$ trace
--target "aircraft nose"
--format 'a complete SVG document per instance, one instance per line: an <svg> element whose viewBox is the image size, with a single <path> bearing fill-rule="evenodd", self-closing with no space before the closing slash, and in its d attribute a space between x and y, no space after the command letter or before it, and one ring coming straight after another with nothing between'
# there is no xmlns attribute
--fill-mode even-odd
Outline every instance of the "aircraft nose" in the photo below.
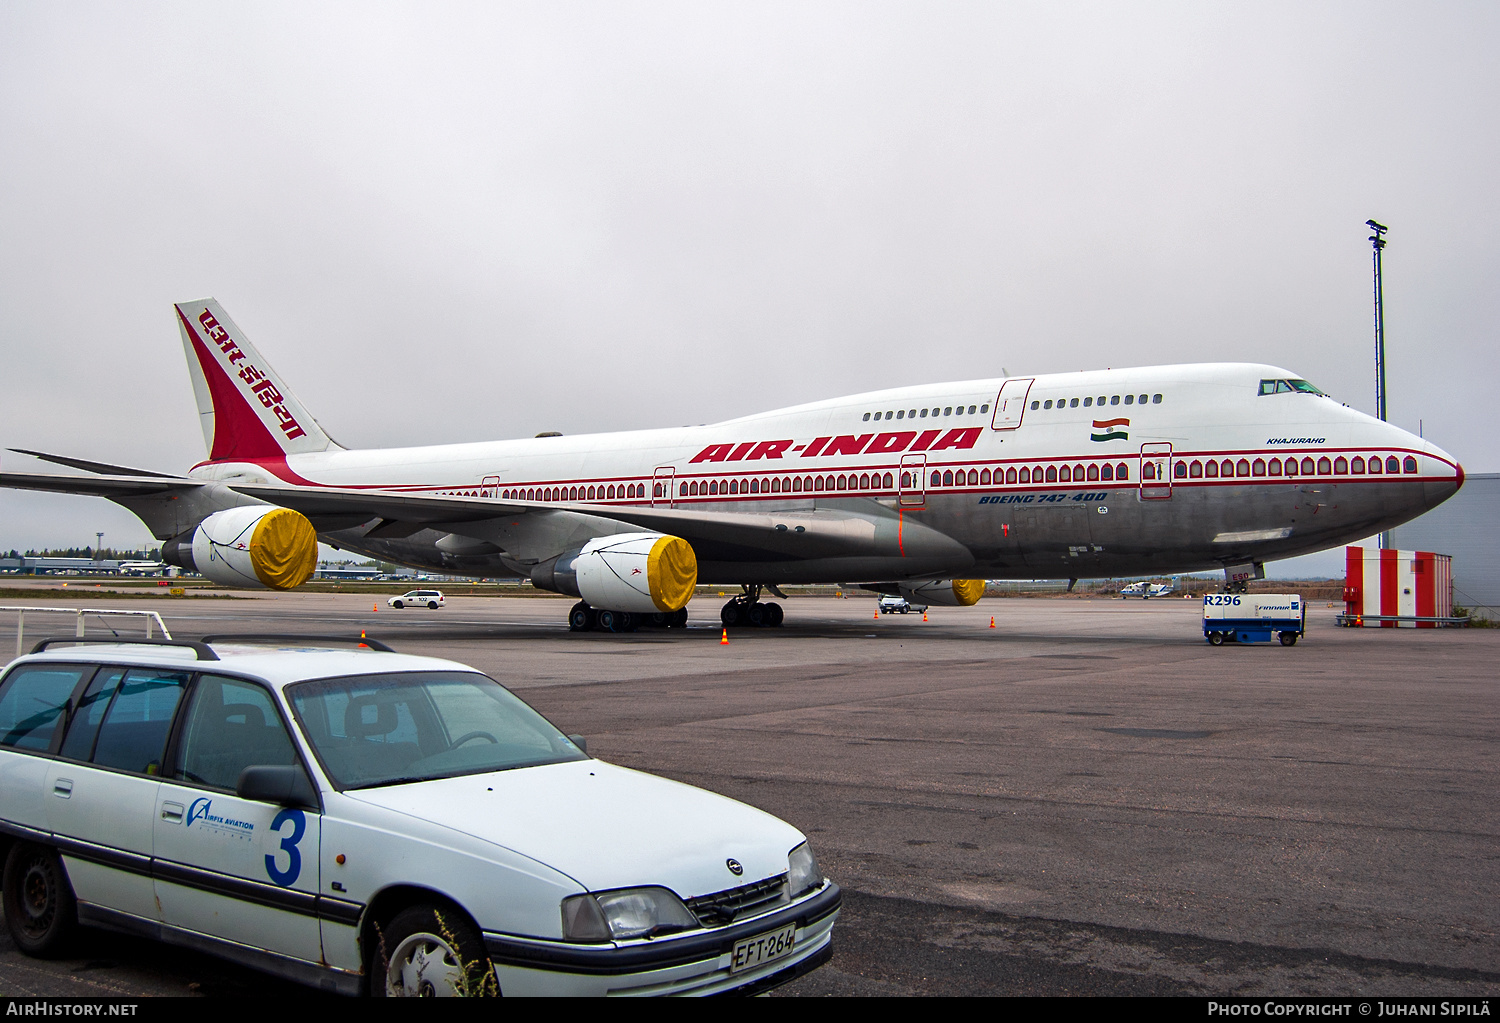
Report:
<svg viewBox="0 0 1500 1023"><path fill-rule="evenodd" d="M1461 489L1465 479L1465 472L1461 464L1453 457L1434 445L1424 442L1423 488L1425 505L1429 510L1449 499Z"/></svg>

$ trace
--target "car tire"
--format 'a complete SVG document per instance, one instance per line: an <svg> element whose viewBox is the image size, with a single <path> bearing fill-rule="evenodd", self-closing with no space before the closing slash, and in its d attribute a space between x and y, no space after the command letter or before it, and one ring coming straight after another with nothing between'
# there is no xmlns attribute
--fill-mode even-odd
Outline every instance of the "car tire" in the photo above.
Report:
<svg viewBox="0 0 1500 1023"><path fill-rule="evenodd" d="M1222 646L1225 641L1225 635L1221 632L1212 632L1207 636L1209 644L1216 646Z"/></svg>
<svg viewBox="0 0 1500 1023"><path fill-rule="evenodd" d="M428 604L429 609L434 610L438 609L439 606L438 603L430 601Z"/></svg>
<svg viewBox="0 0 1500 1023"><path fill-rule="evenodd" d="M405 606L402 600L393 601L391 606L396 609L401 609Z"/></svg>
<svg viewBox="0 0 1500 1023"><path fill-rule="evenodd" d="M371 971L371 994L380 997L425 997L492 996L500 993L481 935L463 912L451 906L443 907L431 904L418 904L401 911L386 926L381 937L378 968Z"/></svg>
<svg viewBox="0 0 1500 1023"><path fill-rule="evenodd" d="M16 945L23 953L35 957L53 957L65 949L76 927L76 900L65 870L54 850L25 842L13 845L6 859L3 876L3 906L6 923Z"/></svg>

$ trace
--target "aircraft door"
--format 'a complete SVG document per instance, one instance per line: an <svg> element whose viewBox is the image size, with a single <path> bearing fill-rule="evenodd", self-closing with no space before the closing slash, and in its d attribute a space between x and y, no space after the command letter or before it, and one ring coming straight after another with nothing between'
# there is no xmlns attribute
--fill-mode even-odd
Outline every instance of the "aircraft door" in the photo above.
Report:
<svg viewBox="0 0 1500 1023"><path fill-rule="evenodd" d="M1018 428L1021 424L1030 388L1034 382L1034 378L1009 379L1004 382L995 402L995 409L992 421L992 428L996 430L1013 430Z"/></svg>
<svg viewBox="0 0 1500 1023"><path fill-rule="evenodd" d="M898 502L901 507L920 507L925 506L926 453L904 454L901 460L898 493Z"/></svg>
<svg viewBox="0 0 1500 1023"><path fill-rule="evenodd" d="M1141 500L1161 500L1170 499L1172 495L1172 444L1165 442L1142 443L1140 463L1140 487L1139 496Z"/></svg>
<svg viewBox="0 0 1500 1023"><path fill-rule="evenodd" d="M674 503L675 466L660 466L655 469L651 495L651 506L656 507L672 507Z"/></svg>
<svg viewBox="0 0 1500 1023"><path fill-rule="evenodd" d="M485 476L482 482L482 496L489 499L497 499L500 495L500 478L497 476Z"/></svg>

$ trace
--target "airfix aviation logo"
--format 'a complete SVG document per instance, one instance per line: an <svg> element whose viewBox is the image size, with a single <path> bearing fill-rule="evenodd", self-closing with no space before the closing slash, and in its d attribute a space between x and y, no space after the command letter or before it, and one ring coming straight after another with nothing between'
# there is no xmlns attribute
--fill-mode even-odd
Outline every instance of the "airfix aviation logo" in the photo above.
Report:
<svg viewBox="0 0 1500 1023"><path fill-rule="evenodd" d="M1130 420L1125 417L1105 420L1094 420L1092 424L1093 428L1091 440L1097 442L1128 439L1128 433L1122 428L1130 426Z"/></svg>
<svg viewBox="0 0 1500 1023"><path fill-rule="evenodd" d="M278 421L278 425L289 440L304 436L305 432L284 405L285 398L270 379L253 365L248 362L244 353L209 311L205 309L198 319L207 332L209 338L215 342L228 359L232 371L239 363L237 374L250 388L262 405L273 411Z"/></svg>
<svg viewBox="0 0 1500 1023"><path fill-rule="evenodd" d="M900 431L886 433L819 437L805 444L797 444L792 440L713 444L706 447L691 459L691 463L771 459L795 456L806 458L845 455L882 455L905 452L964 450L973 448L982 432L981 426L948 430Z"/></svg>

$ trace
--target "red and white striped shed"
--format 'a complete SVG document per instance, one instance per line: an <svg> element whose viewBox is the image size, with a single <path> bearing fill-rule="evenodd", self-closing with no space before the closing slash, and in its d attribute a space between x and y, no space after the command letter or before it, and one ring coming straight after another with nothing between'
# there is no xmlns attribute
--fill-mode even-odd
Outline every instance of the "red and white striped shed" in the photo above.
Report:
<svg viewBox="0 0 1500 1023"><path fill-rule="evenodd" d="M1450 618L1452 609L1451 556L1419 551L1407 551L1350 546L1346 548L1345 619L1349 624L1388 627L1436 628L1439 624L1435 619Z"/></svg>

